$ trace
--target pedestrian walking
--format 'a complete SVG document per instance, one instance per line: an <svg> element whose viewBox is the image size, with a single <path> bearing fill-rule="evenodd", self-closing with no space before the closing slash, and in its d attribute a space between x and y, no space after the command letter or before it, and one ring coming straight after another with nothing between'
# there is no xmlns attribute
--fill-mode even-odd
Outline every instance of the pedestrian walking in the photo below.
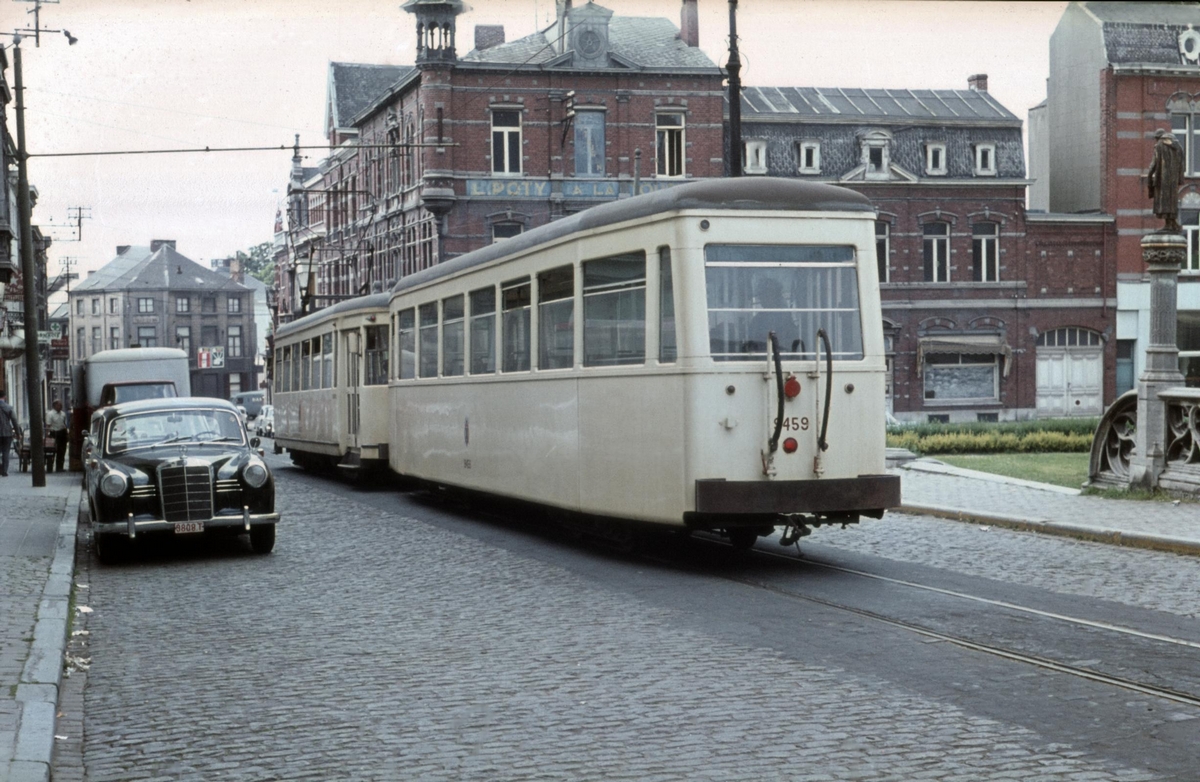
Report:
<svg viewBox="0 0 1200 782"><path fill-rule="evenodd" d="M62 472L68 437L68 418L65 412L61 401L55 400L52 404L53 409L46 415L46 424L55 444L55 471Z"/></svg>
<svg viewBox="0 0 1200 782"><path fill-rule="evenodd" d="M8 403L6 390L0 388L0 477L7 476L12 442L15 434L19 435L20 429L12 408Z"/></svg>

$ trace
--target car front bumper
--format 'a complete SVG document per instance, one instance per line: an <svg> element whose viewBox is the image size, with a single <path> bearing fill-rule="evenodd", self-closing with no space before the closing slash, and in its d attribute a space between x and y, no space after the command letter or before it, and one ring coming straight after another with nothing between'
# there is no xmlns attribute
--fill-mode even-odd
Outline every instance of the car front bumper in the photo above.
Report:
<svg viewBox="0 0 1200 782"><path fill-rule="evenodd" d="M113 522L97 522L93 524L94 534L118 534L128 536L131 540L143 533L168 532L176 533L178 524L202 523L205 531L212 529L224 529L239 528L245 532L249 532L253 526L272 525L279 521L280 513L252 513L247 509L240 515L225 514L214 516L209 519L199 519L188 522L176 522L159 519L134 518L132 515L124 520Z"/></svg>

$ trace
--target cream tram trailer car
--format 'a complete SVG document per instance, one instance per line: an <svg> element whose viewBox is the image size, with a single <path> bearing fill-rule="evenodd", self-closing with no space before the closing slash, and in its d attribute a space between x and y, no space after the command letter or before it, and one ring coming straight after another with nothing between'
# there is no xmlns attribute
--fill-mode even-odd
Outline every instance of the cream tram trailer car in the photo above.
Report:
<svg viewBox="0 0 1200 782"><path fill-rule="evenodd" d="M390 315L396 353L415 356L391 382L390 465L399 474L600 516L723 532L741 546L783 524L797 537L822 524L857 521L860 515L876 517L899 503L899 478L885 474L885 360L875 255L874 210L868 199L843 188L778 179L756 178L686 184L591 209L404 278L391 290Z"/></svg>
<svg viewBox="0 0 1200 782"><path fill-rule="evenodd" d="M276 447L286 447L297 464L308 467L337 466L351 471L386 466L388 457L388 363L389 359L388 294L381 293L345 301L280 327L275 336L273 387Z"/></svg>

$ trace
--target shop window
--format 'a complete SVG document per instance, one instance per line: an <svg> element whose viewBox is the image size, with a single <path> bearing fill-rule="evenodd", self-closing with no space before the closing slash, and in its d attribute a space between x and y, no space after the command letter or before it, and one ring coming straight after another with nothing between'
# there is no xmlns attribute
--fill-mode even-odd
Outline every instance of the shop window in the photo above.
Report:
<svg viewBox="0 0 1200 782"><path fill-rule="evenodd" d="M930 354L925 356L924 379L924 398L928 401L994 401L998 399L999 362L996 354Z"/></svg>

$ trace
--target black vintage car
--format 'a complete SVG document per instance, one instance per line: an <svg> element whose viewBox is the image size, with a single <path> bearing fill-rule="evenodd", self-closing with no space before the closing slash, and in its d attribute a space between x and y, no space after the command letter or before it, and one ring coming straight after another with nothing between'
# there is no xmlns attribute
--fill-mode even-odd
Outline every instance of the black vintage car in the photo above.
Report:
<svg viewBox="0 0 1200 782"><path fill-rule="evenodd" d="M265 555L273 549L278 515L275 511L273 475L257 451L257 437L249 440L236 408L230 402L208 398L186 397L128 402L96 410L84 447L84 478L97 555L103 562L114 558L125 545L146 535L248 534L254 552Z"/></svg>

